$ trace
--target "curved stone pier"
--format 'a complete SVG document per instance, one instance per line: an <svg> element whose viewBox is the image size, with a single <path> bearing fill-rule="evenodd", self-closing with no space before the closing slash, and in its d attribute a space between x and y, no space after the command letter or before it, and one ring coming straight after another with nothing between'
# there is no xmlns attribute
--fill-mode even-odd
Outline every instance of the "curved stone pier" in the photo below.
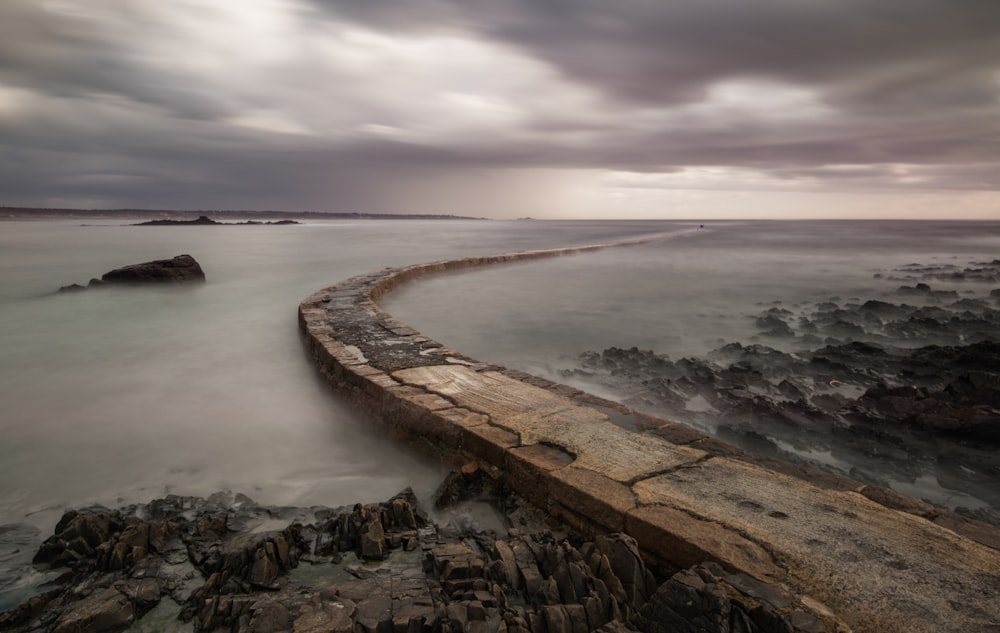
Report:
<svg viewBox="0 0 1000 633"><path fill-rule="evenodd" d="M934 508L894 492L779 461L759 459L684 426L655 418L578 390L467 357L428 338L379 309L377 300L402 282L422 275L529 259L566 255L637 242L618 243L454 260L384 270L354 277L309 296L299 307L300 327L319 369L331 383L397 435L425 442L452 457L478 461L520 495L585 534L625 531L634 537L647 554L682 568L708 560L767 582L784 584L817 603L825 603L857 631L1000 632L1000 531Z"/></svg>

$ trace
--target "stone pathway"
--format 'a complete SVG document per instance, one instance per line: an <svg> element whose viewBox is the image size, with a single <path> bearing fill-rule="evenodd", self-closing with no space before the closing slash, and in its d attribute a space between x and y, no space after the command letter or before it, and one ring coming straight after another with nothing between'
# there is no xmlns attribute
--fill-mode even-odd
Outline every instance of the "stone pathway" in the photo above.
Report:
<svg viewBox="0 0 1000 633"><path fill-rule="evenodd" d="M562 385L471 359L424 336L380 310L375 301L401 282L426 274L532 258L571 254L621 243L450 261L386 270L353 278L309 296L300 306L300 322L308 345L323 375L398 435L423 441L455 457L477 460L525 498L586 535L622 531L635 538L645 553L683 568L708 560L769 583L780 584L831 608L857 631L1000 631L1000 531L933 508L893 492L781 462L757 459L686 427L640 414L626 407Z"/></svg>

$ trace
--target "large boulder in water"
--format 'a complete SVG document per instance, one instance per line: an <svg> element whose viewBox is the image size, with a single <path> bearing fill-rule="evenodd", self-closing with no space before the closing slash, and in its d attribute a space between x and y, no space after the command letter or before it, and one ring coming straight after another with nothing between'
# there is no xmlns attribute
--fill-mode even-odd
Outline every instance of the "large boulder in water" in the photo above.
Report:
<svg viewBox="0 0 1000 633"><path fill-rule="evenodd" d="M153 261L127 266L110 271L102 276L101 282L111 284L183 283L196 282L205 282L205 275L200 265L191 255L183 254L170 259Z"/></svg>

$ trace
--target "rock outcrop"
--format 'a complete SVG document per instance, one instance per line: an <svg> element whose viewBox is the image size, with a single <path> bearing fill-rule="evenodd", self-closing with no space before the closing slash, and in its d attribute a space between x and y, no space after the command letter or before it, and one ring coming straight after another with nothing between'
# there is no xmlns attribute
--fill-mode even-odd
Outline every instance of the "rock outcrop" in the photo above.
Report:
<svg viewBox="0 0 1000 633"><path fill-rule="evenodd" d="M102 276L102 282L111 284L179 283L196 282L205 282L205 275L200 265L191 255L183 254L166 260L158 260L127 266L110 271Z"/></svg>
<svg viewBox="0 0 1000 633"><path fill-rule="evenodd" d="M122 631L154 609L190 623L191 630L254 633L276 631L353 633L358 631L580 633L587 631L703 631L707 633L841 633L849 630L835 616L781 589L709 564L676 573L647 566L633 538L623 534L607 534L586 542L551 529L510 496L492 498L507 507L508 534L430 524L409 490L386 502L338 509L261 507L242 495L215 495L209 499L172 497L118 510L99 508L67 512L34 561L68 569L55 587L0 615L0 631L61 633Z"/></svg>
<svg viewBox="0 0 1000 633"><path fill-rule="evenodd" d="M198 262L190 254L182 254L169 259L157 260L126 266L112 270L106 273L99 279L91 279L87 287L78 284L74 284L60 288L59 292L67 292L80 291L85 289L110 285L181 284L201 283L206 280L205 274Z"/></svg>
<svg viewBox="0 0 1000 633"><path fill-rule="evenodd" d="M220 222L212 219L204 215L202 215L197 218L188 220L174 219L159 219L142 222L134 226L221 226L244 225L290 225L299 224L298 221L287 219L272 221L266 221L250 220L239 222Z"/></svg>

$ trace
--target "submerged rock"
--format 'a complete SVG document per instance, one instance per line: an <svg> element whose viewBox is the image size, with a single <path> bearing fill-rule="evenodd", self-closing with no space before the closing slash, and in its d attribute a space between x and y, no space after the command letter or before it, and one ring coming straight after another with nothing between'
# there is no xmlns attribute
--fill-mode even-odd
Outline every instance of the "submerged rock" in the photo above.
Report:
<svg viewBox="0 0 1000 633"><path fill-rule="evenodd" d="M115 269L106 273L99 279L91 279L87 287L77 284L60 287L59 292L76 292L91 288L112 285L180 284L205 282L206 277L199 263L190 254L182 254L169 259L151 261L127 266Z"/></svg>
<svg viewBox="0 0 1000 633"><path fill-rule="evenodd" d="M659 351L617 348L582 353L576 368L564 370L564 376L599 382L622 394L623 401L632 407L707 431L756 456L805 463L870 483L888 486L893 480L920 486L923 478L932 478L941 489L975 497L987 503L975 516L1000 526L1000 501L994 453L1000 442L1000 290L995 287L963 290L937 289L921 281L900 288L886 278L887 288L876 295L768 307L755 315L744 315L759 332L748 341L766 340L767 345L731 342L703 355L673 361ZM932 271L914 263L907 272L952 274L953 270ZM976 266L1000 271L993 261ZM938 501L956 511L949 501Z"/></svg>
<svg viewBox="0 0 1000 633"><path fill-rule="evenodd" d="M191 255L183 254L166 260L156 260L115 269L104 274L101 279L104 283L113 284L179 283L196 282L205 282L205 275L200 265Z"/></svg>

